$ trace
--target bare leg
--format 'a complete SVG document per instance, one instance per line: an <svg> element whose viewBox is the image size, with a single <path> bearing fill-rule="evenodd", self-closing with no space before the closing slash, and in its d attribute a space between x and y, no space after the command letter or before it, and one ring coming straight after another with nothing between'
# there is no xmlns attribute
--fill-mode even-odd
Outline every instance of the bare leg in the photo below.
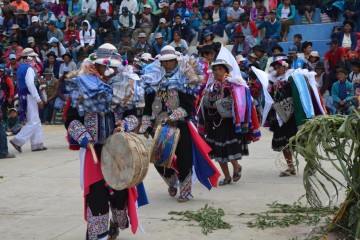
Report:
<svg viewBox="0 0 360 240"><path fill-rule="evenodd" d="M282 172L281 172L279 176L282 177L292 176L296 174L295 168L292 157L291 151L288 149L284 149L283 152L283 154L286 160L288 167L288 169Z"/></svg>
<svg viewBox="0 0 360 240"><path fill-rule="evenodd" d="M227 184L231 183L232 178L231 178L229 170L228 165L227 163L219 163L223 173L224 173L225 177L222 181L219 182L219 186L227 185Z"/></svg>
<svg viewBox="0 0 360 240"><path fill-rule="evenodd" d="M238 172L240 170L241 166L238 162L237 160L233 160L232 162L231 160L231 163L233 167L234 173Z"/></svg>
<svg viewBox="0 0 360 240"><path fill-rule="evenodd" d="M287 37L288 31L284 31L283 34L283 40L281 41L286 42L287 42Z"/></svg>

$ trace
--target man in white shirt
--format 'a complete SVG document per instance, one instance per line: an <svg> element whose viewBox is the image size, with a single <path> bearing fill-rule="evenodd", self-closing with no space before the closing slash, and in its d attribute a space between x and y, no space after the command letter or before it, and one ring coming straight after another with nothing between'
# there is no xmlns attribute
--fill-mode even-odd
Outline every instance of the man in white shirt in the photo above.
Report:
<svg viewBox="0 0 360 240"><path fill-rule="evenodd" d="M225 27L225 31L228 37L228 42L233 43L234 41L234 35L235 35L233 31L238 24L239 24L239 18L242 13L244 13L244 11L241 7L240 9L240 1L238 0L234 0L233 3L233 8L229 9L227 12L227 20L228 24Z"/></svg>
<svg viewBox="0 0 360 240"><path fill-rule="evenodd" d="M96 0L83 0L82 3L82 13L83 19L88 18L88 16L91 20L93 15L96 19L96 8L97 4ZM89 16L90 15L92 16Z"/></svg>
<svg viewBox="0 0 360 240"><path fill-rule="evenodd" d="M20 120L22 121L26 120L26 124L22 127L20 131L10 142L18 152L22 152L21 148L26 142L30 140L31 146L31 151L42 151L47 149L43 144L42 133L42 129L41 122L39 116L39 109L43 109L44 105L38 93L34 80L35 76L35 72L33 68L35 64L35 59L37 55L32 48L25 48L21 55L23 59L17 70L17 76L19 92L18 91L20 104L19 110L20 112Z"/></svg>
<svg viewBox="0 0 360 240"><path fill-rule="evenodd" d="M96 34L95 30L91 29L91 27L90 23L86 20L85 19L82 23L82 30L80 30L79 35L80 40L80 44L77 49L81 56L81 52L85 52L89 54L88 55L92 53L94 49L95 45Z"/></svg>
<svg viewBox="0 0 360 240"><path fill-rule="evenodd" d="M137 0L124 0L121 2L120 9L123 9L123 7L127 7L130 12L135 15L138 11L138 5Z"/></svg>
<svg viewBox="0 0 360 240"><path fill-rule="evenodd" d="M140 33L144 33L146 34L146 38L148 38L152 31L153 23L152 21L154 20L152 17L151 13L151 9L150 5L146 4L144 6L144 10L141 16L139 23L140 26L133 32L133 37L135 40L136 41L138 40L138 36ZM126 1L128 0L124 0Z"/></svg>
<svg viewBox="0 0 360 240"><path fill-rule="evenodd" d="M125 33L132 35L133 32L135 28L136 22L135 15L130 12L127 7L124 7L120 10L122 10L122 12L119 17L119 26L120 38L122 38L122 35Z"/></svg>

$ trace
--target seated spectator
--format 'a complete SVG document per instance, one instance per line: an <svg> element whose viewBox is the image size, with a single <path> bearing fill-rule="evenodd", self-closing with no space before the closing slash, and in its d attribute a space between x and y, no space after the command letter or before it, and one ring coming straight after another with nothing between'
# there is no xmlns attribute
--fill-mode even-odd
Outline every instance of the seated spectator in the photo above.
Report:
<svg viewBox="0 0 360 240"><path fill-rule="evenodd" d="M119 16L119 37L122 38L123 33L127 33L128 35L132 35L136 25L136 20L135 15L130 12L127 7L123 7L122 10L121 14Z"/></svg>
<svg viewBox="0 0 360 240"><path fill-rule="evenodd" d="M245 12L244 11L241 7L240 9L240 0L234 0L232 8L230 8L227 12L227 23L225 27L225 31L227 35L228 39L228 41L230 44L234 44L235 29L238 24L240 16L241 15Z"/></svg>
<svg viewBox="0 0 360 240"><path fill-rule="evenodd" d="M336 21L340 12L342 11L344 3L344 0L333 0L335 1L330 1L325 4L322 9L322 13L326 13L326 15L330 17L331 21L334 22Z"/></svg>
<svg viewBox="0 0 360 240"><path fill-rule="evenodd" d="M288 50L288 55L287 53L288 59L292 61L291 68L294 69L305 69L306 67L306 61L302 58L298 57L297 52L297 47L295 45L291 45Z"/></svg>
<svg viewBox="0 0 360 240"><path fill-rule="evenodd" d="M302 53L298 55L301 57L305 60L308 61L310 56L310 54L312 51L312 47L313 43L312 42L304 41L301 46L301 51Z"/></svg>
<svg viewBox="0 0 360 240"><path fill-rule="evenodd" d="M67 52L69 52L72 54L72 58L73 58L75 62L77 62L77 58L76 49L79 45L80 43L79 32L80 31L76 30L75 25L74 23L69 23L68 28L65 32L64 46Z"/></svg>
<svg viewBox="0 0 360 240"><path fill-rule="evenodd" d="M231 51L234 57L235 57L240 54L241 55L246 58L250 51L251 50L249 45L248 42L245 41L245 37L243 33L241 31L240 33L236 33L235 38L235 43L233 46L232 51Z"/></svg>
<svg viewBox="0 0 360 240"><path fill-rule="evenodd" d="M13 71L13 70L17 70L18 66L19 66L19 62L17 61L16 56L15 54L10 54L9 57L9 61L5 66L6 69Z"/></svg>
<svg viewBox="0 0 360 240"><path fill-rule="evenodd" d="M169 5L167 2L164 1L159 4L159 8L161 9L161 15L160 13L159 18L165 18L166 20L166 26L172 27L171 26L171 22L172 24L173 17L170 10ZM150 8L150 5L149 6ZM144 7L145 9L145 6Z"/></svg>
<svg viewBox="0 0 360 240"><path fill-rule="evenodd" d="M249 15L253 4L253 0L240 0L240 6L245 12L246 13Z"/></svg>
<svg viewBox="0 0 360 240"><path fill-rule="evenodd" d="M277 15L277 19L282 23L282 31L281 29L282 35L282 40L283 42L287 42L287 35L291 26L295 24L294 20L296 12L295 6L293 5L291 5L291 0L284 0L283 3L278 6L276 14Z"/></svg>
<svg viewBox="0 0 360 240"><path fill-rule="evenodd" d="M333 105L339 114L350 114L351 112L351 107L354 103L354 88L353 83L347 81L347 73L346 69L342 68L338 68L336 72L336 74L338 81L333 84L332 88L331 93L333 100Z"/></svg>
<svg viewBox="0 0 360 240"><path fill-rule="evenodd" d="M203 31L205 31L207 29L211 29L212 23L213 23L209 12L205 12L201 21L201 26Z"/></svg>
<svg viewBox="0 0 360 240"><path fill-rule="evenodd" d="M56 25L55 21L49 21L47 25L48 29L47 36L48 40L49 40L54 37L54 39L55 37L58 41L63 42L64 38L63 32L59 29L56 26Z"/></svg>
<svg viewBox="0 0 360 240"><path fill-rule="evenodd" d="M345 66L346 53L344 49L343 48L339 46L339 42L338 39L333 39L327 44L330 46L330 50L325 53L324 62L326 68L329 73L330 83L329 87L331 88L332 85L336 80L337 82L335 68L337 64L341 64Z"/></svg>
<svg viewBox="0 0 360 240"><path fill-rule="evenodd" d="M298 10L299 14L305 17L307 23L309 24L313 24L312 18L313 16L316 5L316 0L301 0L303 1L298 1L298 3L296 6L296 7Z"/></svg>
<svg viewBox="0 0 360 240"><path fill-rule="evenodd" d="M183 54L187 54L188 50L188 46L187 42L183 39L182 38L181 33L179 31L175 31L174 34L174 38L173 42L170 43L170 46L174 47L175 49L179 48L181 53Z"/></svg>
<svg viewBox="0 0 360 240"><path fill-rule="evenodd" d="M141 0L139 3L139 9L138 13L142 14L141 13L143 12L143 8L145 4L150 5L151 12L152 14L156 14L157 12L157 4L156 6L157 1L156 0L156 4L154 0Z"/></svg>
<svg viewBox="0 0 360 240"><path fill-rule="evenodd" d="M88 56L94 51L95 45L96 34L94 29L91 29L91 26L87 20L84 20L82 23L82 30L80 30L79 34L80 40L80 44L77 48L77 51L81 56L82 52L86 52Z"/></svg>
<svg viewBox="0 0 360 240"><path fill-rule="evenodd" d="M190 28L185 21L182 21L181 16L178 14L177 13L174 17L174 22L171 29L172 31L173 36L175 32L180 32L182 39L187 40L185 41L189 44L192 40L194 36L191 31Z"/></svg>
<svg viewBox="0 0 360 240"><path fill-rule="evenodd" d="M27 40L27 41L29 48L33 49L36 54L38 54L39 57L40 55L40 48L36 45L35 40L33 37L29 37Z"/></svg>
<svg viewBox="0 0 360 240"><path fill-rule="evenodd" d="M69 0L68 14L67 16L65 26L66 24L66 29L68 28L68 24L71 22L73 22L75 24L80 24L82 20L82 0Z"/></svg>
<svg viewBox="0 0 360 240"><path fill-rule="evenodd" d="M46 68L43 74L43 78L44 83L46 86L45 90L47 98L46 101L42 101L44 102L44 108L40 110L39 114L41 122L45 124L46 125L50 124L54 109L55 100L57 96L57 91L59 83L59 82L53 75L52 69L50 68Z"/></svg>
<svg viewBox="0 0 360 240"><path fill-rule="evenodd" d="M97 8L96 12L94 13L89 14L85 14L86 18L87 21L91 24L98 20L99 17L101 13L101 10L105 10L105 11L107 15L108 16L112 18L114 10L114 9L111 3L107 0L101 0L99 5ZM128 1L123 1L126 2L130 2ZM122 9L121 7L120 9Z"/></svg>
<svg viewBox="0 0 360 240"><path fill-rule="evenodd" d="M265 19L268 15L268 11L264 5L263 4L263 0L254 0L255 6L256 7L252 8L250 12L251 20L256 23L257 26L261 23L265 21Z"/></svg>
<svg viewBox="0 0 360 240"><path fill-rule="evenodd" d="M59 76L60 63L57 59L57 55L53 52L52 51L47 54L47 59L44 63L44 69L50 68L51 70L52 68L52 72L56 79L57 78L58 80Z"/></svg>
<svg viewBox="0 0 360 240"><path fill-rule="evenodd" d="M61 29L65 28L65 22L61 21L61 19L56 18L55 14L51 11L50 12L48 5L46 8L45 6L42 12L41 12L39 16L39 20L41 25L47 26L47 24L51 21L55 22L55 25L57 29Z"/></svg>
<svg viewBox="0 0 360 240"><path fill-rule="evenodd" d="M97 1L95 0L83 0L82 5L82 17L83 21L85 19L89 21L91 24L91 21L95 21L97 18L97 13L96 15L97 7Z"/></svg>
<svg viewBox="0 0 360 240"><path fill-rule="evenodd" d="M22 0L16 0L12 2L9 4L16 7L16 11L20 10L20 9L26 12L29 12L29 8L30 10L28 3Z"/></svg>
<svg viewBox="0 0 360 240"><path fill-rule="evenodd" d="M127 55L129 59L134 57L134 49L135 41L132 39L130 34L128 33L124 33L122 36L122 40L119 44L118 46L119 52L122 55Z"/></svg>
<svg viewBox="0 0 360 240"><path fill-rule="evenodd" d="M317 51L312 51L310 54L309 60L306 63L306 69L308 69L310 71L315 71L316 66L317 66L320 61L320 57Z"/></svg>
<svg viewBox="0 0 360 240"><path fill-rule="evenodd" d="M248 60L245 65L247 65L247 66L256 62L258 62L258 58L256 54L254 53L250 53L248 56Z"/></svg>
<svg viewBox="0 0 360 240"><path fill-rule="evenodd" d="M43 44L41 43L48 40L47 37L47 31L45 27L40 25L39 20L37 16L33 16L31 19L31 26L28 28L27 33L27 37L32 37L35 39L35 43L38 45L39 45Z"/></svg>
<svg viewBox="0 0 360 240"><path fill-rule="evenodd" d="M210 25L210 29L209 30L213 32L216 35L223 37L224 33L224 28L227 22L226 17L227 14L225 9L222 7L221 6L221 0L214 0L213 5L213 9L211 12L212 19L213 21L212 25Z"/></svg>
<svg viewBox="0 0 360 240"><path fill-rule="evenodd" d="M9 35L5 32L0 31L0 53L2 53L3 54L9 46L10 44L10 40Z"/></svg>
<svg viewBox="0 0 360 240"><path fill-rule="evenodd" d="M264 71L265 70L268 59L266 56L266 50L263 46L259 45L258 45L254 47L254 51L257 58L257 61L259 61L259 68Z"/></svg>
<svg viewBox="0 0 360 240"><path fill-rule="evenodd" d="M169 42L167 43L171 42L172 38L172 31L170 27L166 26L166 22L165 18L161 18L159 22L159 26L155 29L154 34L154 38L153 36L152 42L155 42L155 37L157 33L161 33L163 37L164 41Z"/></svg>
<svg viewBox="0 0 360 240"><path fill-rule="evenodd" d="M266 21L261 23L258 27L259 30L265 28L265 38L261 41L261 45L265 47L268 54L269 55L273 54L272 53L271 51L272 47L276 46L280 40L280 35L282 23L281 22L276 20L276 15L275 10L270 10L269 13L269 20Z"/></svg>
<svg viewBox="0 0 360 240"><path fill-rule="evenodd" d="M180 18L185 20L186 19L189 17L189 11L185 3L181 0L176 0L170 8L171 10L172 8L172 14L174 17L175 19L175 15L180 15Z"/></svg>
<svg viewBox="0 0 360 240"><path fill-rule="evenodd" d="M335 28L335 32L331 34L331 38L335 38L339 40L339 45L343 48L347 54L347 59L349 59L353 57L357 59L358 55L355 51L357 45L357 41L358 41L356 33L353 31L354 27L354 23L353 22L349 20L345 20L343 23L343 28Z"/></svg>
<svg viewBox="0 0 360 240"><path fill-rule="evenodd" d="M67 15L68 15L68 8L67 1L65 0L59 0L58 4L54 4L50 9L55 15L55 16L60 22L65 23Z"/></svg>
<svg viewBox="0 0 360 240"><path fill-rule="evenodd" d="M66 52L66 53L62 55L62 59L63 61L60 66L59 73L59 77L61 77L66 73L68 73L77 70L77 67L74 61L72 61L72 55L70 53Z"/></svg>
<svg viewBox="0 0 360 240"><path fill-rule="evenodd" d="M2 58L4 63L6 64L8 62L8 58L10 54L14 54L16 55L16 59L19 60L21 59L21 55L23 48L20 46L18 44L16 39L10 39L10 45L6 51L3 55Z"/></svg>
<svg viewBox="0 0 360 240"><path fill-rule="evenodd" d="M26 32L29 26L29 20L27 16L27 13L22 10L20 10L15 14L16 16L16 18L14 22L15 24L19 25L20 33L21 31L21 37L22 35L24 39L26 36ZM24 46L24 40L22 43L22 46Z"/></svg>
<svg viewBox="0 0 360 240"><path fill-rule="evenodd" d="M197 47L198 53L198 55L201 55L202 49L205 45L211 45L215 50L214 46L215 48L214 44L215 44L213 40L214 40L215 36L214 35L211 31L207 30L206 29L203 35L202 41L200 43Z"/></svg>
<svg viewBox="0 0 360 240"><path fill-rule="evenodd" d="M152 48L151 44L147 41L147 37L145 33L141 32L138 36L138 40L135 44L134 46L134 50L135 54L142 53L144 52L152 54Z"/></svg>
<svg viewBox="0 0 360 240"><path fill-rule="evenodd" d="M120 9L124 8L122 7L127 7L127 8L133 15L137 14L139 7L138 9L138 4L137 0L123 0L121 3L119 10ZM149 11L151 9L150 5L149 7ZM102 0L105 1L107 0Z"/></svg>
<svg viewBox="0 0 360 240"><path fill-rule="evenodd" d="M58 60L61 60L61 56L66 53L66 50L64 46L54 37L53 37L48 41L48 45L49 43L51 47L50 50L51 52L55 53L56 56Z"/></svg>
<svg viewBox="0 0 360 240"><path fill-rule="evenodd" d="M134 30L133 34L133 38L134 38L136 42L138 39L138 35L141 33L145 33L147 39L149 36L153 29L153 23L155 19L155 18L151 13L150 9L150 5L144 5L144 10L138 23L140 25Z"/></svg>
<svg viewBox="0 0 360 240"><path fill-rule="evenodd" d="M192 10L189 15L190 28L193 36L195 36L196 32L198 33L197 40L198 44L201 40L203 28L201 24L202 19L202 15L200 11L199 12L200 6L200 4L196 2L196 3L193 4Z"/></svg>
<svg viewBox="0 0 360 240"><path fill-rule="evenodd" d="M21 46L22 46L22 41L23 37L18 24L13 24L13 26L11 28L12 32L11 33L10 38L16 40L18 45Z"/></svg>
<svg viewBox="0 0 360 240"><path fill-rule="evenodd" d="M235 32L238 33L243 33L245 37L245 41L249 44L250 47L253 47L257 45L258 41L257 39L258 35L258 29L253 21L250 21L249 16L246 14L242 14L240 17L240 24L237 25Z"/></svg>
<svg viewBox="0 0 360 240"><path fill-rule="evenodd" d="M277 46L272 47L272 50L271 48L272 53L271 57L268 58L267 64L265 70L266 73L269 73L270 68L270 64L272 63L275 56L281 54L283 54L283 48L279 45L275 45Z"/></svg>
<svg viewBox="0 0 360 240"><path fill-rule="evenodd" d="M295 34L293 38L293 46L294 44L297 48L298 53L299 52L303 52L302 49L302 42L301 44L302 39L302 35L300 34Z"/></svg>
<svg viewBox="0 0 360 240"><path fill-rule="evenodd" d="M108 16L105 10L103 8L100 13L100 18L98 22L99 43L101 45L105 43L106 42L112 42L115 30L115 27L112 18Z"/></svg>
<svg viewBox="0 0 360 240"><path fill-rule="evenodd" d="M360 14L360 1L356 0L349 0L345 1L343 9L343 15L345 18L345 20L349 20L355 23L357 23L356 29L352 28L357 31L355 32L360 32L360 26L359 22Z"/></svg>
<svg viewBox="0 0 360 240"><path fill-rule="evenodd" d="M45 6L42 2L41 0L36 0L33 2L35 3L31 5L29 10L29 14L32 16L39 16L42 11L45 7Z"/></svg>
<svg viewBox="0 0 360 240"><path fill-rule="evenodd" d="M22 125L21 126L19 115L18 117L18 112L16 108L10 108L8 112L9 118L8 116L7 123L7 128L6 132L7 136L13 136L17 134L21 129Z"/></svg>
<svg viewBox="0 0 360 240"><path fill-rule="evenodd" d="M157 32L155 38L155 42L153 44L153 49L152 51L154 56L155 56L159 54L160 54L161 50L164 46L168 45L168 43L164 41L164 40L163 36L161 32Z"/></svg>
<svg viewBox="0 0 360 240"><path fill-rule="evenodd" d="M318 62L316 66L315 67L316 76L315 77L316 82L323 100L323 102L328 110L329 113L330 111L331 107L331 103L329 106L328 101L330 95L329 88L329 76L327 72L325 71L325 67L324 62Z"/></svg>
<svg viewBox="0 0 360 240"><path fill-rule="evenodd" d="M47 55L50 51L50 48L48 43L46 42L48 41L44 41L41 45L41 47L40 54L41 52L40 58L45 62L47 59Z"/></svg>
<svg viewBox="0 0 360 240"><path fill-rule="evenodd" d="M247 76L246 72L248 71L246 66L245 65L246 61L246 57L245 59L242 55L237 55L235 58L241 72L241 74L243 77L244 79L244 75L246 80L246 74Z"/></svg>
<svg viewBox="0 0 360 240"><path fill-rule="evenodd" d="M353 83L354 87L354 92L356 105L359 106L360 88L360 60L359 59L351 61L352 71L349 75L349 81Z"/></svg>

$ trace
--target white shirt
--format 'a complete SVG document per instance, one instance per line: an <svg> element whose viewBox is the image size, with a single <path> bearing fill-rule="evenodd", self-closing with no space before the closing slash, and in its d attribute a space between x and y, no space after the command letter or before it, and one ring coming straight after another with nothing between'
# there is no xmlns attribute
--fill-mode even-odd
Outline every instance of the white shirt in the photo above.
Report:
<svg viewBox="0 0 360 240"><path fill-rule="evenodd" d="M122 13L119 17L119 23L120 23L124 26L122 27L127 27L129 28L130 23L129 18L129 14L128 16L124 16ZM132 25L131 29L134 29L136 24L136 22L135 15L132 15L132 21L133 25ZM119 27L120 29L120 24Z"/></svg>
<svg viewBox="0 0 360 240"><path fill-rule="evenodd" d="M281 18L283 18L287 19L290 13L290 7L286 9L284 8L286 7L283 7L281 13Z"/></svg>
<svg viewBox="0 0 360 240"><path fill-rule="evenodd" d="M212 17L213 19L213 23L218 23L216 22L220 21L220 15L219 17L220 8L216 14L215 10L214 9Z"/></svg>
<svg viewBox="0 0 360 240"><path fill-rule="evenodd" d="M29 91L31 96L36 99L37 102L41 102L41 99L35 86L34 80L35 76L35 71L31 68L33 67L29 67L25 76L25 83Z"/></svg>
<svg viewBox="0 0 360 240"><path fill-rule="evenodd" d="M351 47L352 42L349 34L349 36L346 36L346 34L344 34L343 42L342 43L342 47L345 48Z"/></svg>
<svg viewBox="0 0 360 240"><path fill-rule="evenodd" d="M129 11L130 11L134 14L136 14L138 11L138 5L137 0L123 0L121 4L119 9L121 10L123 7L127 7Z"/></svg>
<svg viewBox="0 0 360 240"><path fill-rule="evenodd" d="M88 12L88 9L90 9L90 12L89 13L95 13L96 11L96 7L97 5L96 0L92 0L86 1L86 0L82 2L82 12L83 14L87 14Z"/></svg>

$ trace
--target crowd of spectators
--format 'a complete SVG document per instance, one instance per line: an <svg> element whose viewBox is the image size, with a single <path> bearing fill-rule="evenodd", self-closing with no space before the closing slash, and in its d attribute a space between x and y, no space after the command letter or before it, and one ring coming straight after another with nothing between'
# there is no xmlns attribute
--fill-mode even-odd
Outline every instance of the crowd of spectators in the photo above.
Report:
<svg viewBox="0 0 360 240"><path fill-rule="evenodd" d="M360 0L269 0L267 5L261 0L169 0L99 0L2 0L0 23L0 48L1 60L0 71L1 87L6 94L7 102L1 107L6 120L10 111L14 112L14 102L16 94L16 70L20 60L22 50L27 47L32 48L38 55L35 67L37 71L37 81L46 85L47 97L44 110L40 113L43 124L54 124L64 105L67 94L65 83L66 73L76 70L83 59L89 56L101 43L110 42L117 46L121 55L126 55L127 60L131 63L142 54L147 53L147 58L154 59L160 52L161 48L169 44L183 54L193 53L190 48L196 48L198 56L204 57L211 52L218 52L222 44L233 45L231 52L237 60L244 77L248 78L248 67L254 65L267 72L274 55L283 53L283 49L277 44L282 41L294 43L286 52L293 61L292 68L305 68L318 73L316 77L325 100L331 96L339 105L331 103L329 109L348 110L345 99L354 104L358 104L357 99L350 96L360 95L360 71L359 56ZM288 39L289 27L294 25L296 15L301 14L301 24L313 24L314 8L321 8L321 23L337 21L341 15L345 20L342 27L336 28L329 35L329 51L322 57L312 46L311 39L303 39L300 33L295 35L293 39ZM345 73L346 87L341 83ZM221 43L216 41L216 37L223 39Z"/></svg>

